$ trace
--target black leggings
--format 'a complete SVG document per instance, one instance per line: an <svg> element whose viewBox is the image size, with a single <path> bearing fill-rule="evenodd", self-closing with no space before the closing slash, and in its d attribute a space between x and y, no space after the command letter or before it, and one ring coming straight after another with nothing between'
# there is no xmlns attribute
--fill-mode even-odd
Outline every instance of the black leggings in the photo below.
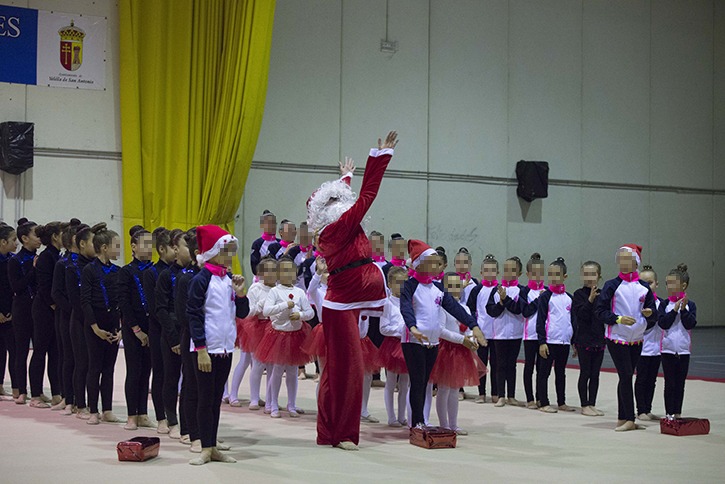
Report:
<svg viewBox="0 0 725 484"><path fill-rule="evenodd" d="M73 388L75 404L79 410L86 408L86 386L88 371L88 349L86 343L85 331L83 322L77 319L74 311L71 316L70 331L74 359L73 380ZM92 337L97 338L94 333Z"/></svg>
<svg viewBox="0 0 725 484"><path fill-rule="evenodd" d="M99 338L93 331L90 326L86 326L85 333L89 359L87 376L88 404L91 414L99 413L98 407L99 393L100 391L103 412L112 411L112 406L114 379L114 370L119 347L118 343L110 343Z"/></svg>
<svg viewBox="0 0 725 484"><path fill-rule="evenodd" d="M166 338L162 337L162 350L164 374L163 381L163 398L165 413L169 426L173 426L178 425L177 408L179 389L179 381L181 374L181 356L174 353L168 343Z"/></svg>
<svg viewBox="0 0 725 484"><path fill-rule="evenodd" d="M11 382L12 389L16 389L18 384L16 374L16 366L15 362L16 356L16 347L12 323L9 321L4 323L0 323L0 368L2 368L2 379L0 379L0 384L4 383L5 368L6 360Z"/></svg>
<svg viewBox="0 0 725 484"><path fill-rule="evenodd" d="M651 413L652 407L652 403L656 386L656 381L659 371L661 355L655 356L641 356L637 365L637 375L634 386L635 395L637 410L637 414L646 414Z"/></svg>
<svg viewBox="0 0 725 484"><path fill-rule="evenodd" d="M672 415L681 414L684 396L685 383L689 368L690 354L677 355L664 353L662 355L662 364L665 382L664 394L666 415Z"/></svg>
<svg viewBox="0 0 725 484"><path fill-rule="evenodd" d="M538 391L538 385L537 388L537 394L535 398L534 392L533 377L535 366L536 368L539 358L539 344L537 340L523 340L524 347L525 359L523 379L527 402L534 402L539 400Z"/></svg>
<svg viewBox="0 0 725 484"><path fill-rule="evenodd" d="M62 385L62 395L66 400L66 404L71 405L75 404L73 379L73 375L75 364L70 325L70 314L58 309L58 324L56 334L56 339L61 342L62 350L62 366L59 372L61 377Z"/></svg>
<svg viewBox="0 0 725 484"><path fill-rule="evenodd" d="M179 412L181 416L181 429L182 435L188 434L191 441L199 440L200 438L196 409L198 405L198 392L196 374L194 367L194 359L190 351L190 335L188 329L182 328L180 337L181 343L181 353L183 377L182 384L181 395L179 403Z"/></svg>
<svg viewBox="0 0 725 484"><path fill-rule="evenodd" d="M490 380L491 392L492 396L497 394L497 371L498 367L496 349L494 340L489 339L487 346L479 346L477 353L484 365L488 365L490 356L490 367L488 373ZM486 396L486 375L479 378L479 384L478 388L479 392L479 396Z"/></svg>
<svg viewBox="0 0 725 484"><path fill-rule="evenodd" d="M409 375L410 383L409 401L411 408L411 427L415 427L419 424L425 424L424 413L424 409L427 384L438 354L438 346L425 346L414 343L402 343L402 349Z"/></svg>
<svg viewBox="0 0 725 484"><path fill-rule="evenodd" d="M148 394L151 369L151 363L150 350L148 346L143 346L140 340L136 337L130 324L123 325L123 336L125 363L126 365L125 394L127 406L127 412L128 416L148 415Z"/></svg>
<svg viewBox="0 0 725 484"><path fill-rule="evenodd" d="M521 345L522 339L511 339L507 340L495 340L498 366L497 371L497 393L499 398L504 398L508 393L508 398L515 398L516 382L516 364Z"/></svg>
<svg viewBox="0 0 725 484"><path fill-rule="evenodd" d="M12 324L16 347L15 364L18 389L20 395L27 395L27 391L28 357L33 333L32 300L28 294L17 295L13 301Z"/></svg>
<svg viewBox="0 0 725 484"><path fill-rule="evenodd" d="M46 355L47 357L47 373L52 395L61 395L61 380L59 376L59 356L55 328L55 311L45 305L39 297L34 300L32 309L33 321L33 352L29 367L29 374L32 397L39 397L43 392L44 375L46 371Z"/></svg>
<svg viewBox="0 0 725 484"><path fill-rule="evenodd" d="M604 350L603 346L600 350L591 350L580 347L577 347L578 356L580 367L580 373L578 381L578 390L582 407L595 406L598 391L600 371L604 355Z"/></svg>
<svg viewBox="0 0 725 484"><path fill-rule="evenodd" d="M617 389L618 403L618 420L627 421L635 421L635 414L633 388L632 380L642 349L642 343L631 345L619 344L607 339L607 346L617 371L619 377L619 381Z"/></svg>
<svg viewBox="0 0 725 484"><path fill-rule="evenodd" d="M537 391L539 398L541 407L545 407L550 405L548 394L548 380L553 363L555 372L555 384L557 396L557 403L560 407L566 404L565 399L566 394L565 390L566 386L566 366L568 361L569 351L569 344L547 344L549 351L549 357L545 358L539 357L537 367Z"/></svg>
<svg viewBox="0 0 725 484"><path fill-rule="evenodd" d="M162 340L160 323L153 317L149 317L149 342L151 359L152 375L151 394L157 421L161 421L166 419L163 397L164 365L164 361L162 351Z"/></svg>
<svg viewBox="0 0 725 484"><path fill-rule="evenodd" d="M192 356L196 374L198 394L197 416L202 448L216 447L221 404L224 391L224 385L228 378L232 363L232 354L222 355L210 355L212 366L211 372L201 372L198 368L198 355L195 351Z"/></svg>

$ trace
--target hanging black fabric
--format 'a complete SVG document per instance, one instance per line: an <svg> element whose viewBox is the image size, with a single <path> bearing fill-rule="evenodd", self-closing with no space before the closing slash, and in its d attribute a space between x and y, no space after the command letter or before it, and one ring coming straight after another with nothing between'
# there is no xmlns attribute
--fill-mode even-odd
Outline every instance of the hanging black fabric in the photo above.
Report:
<svg viewBox="0 0 725 484"><path fill-rule="evenodd" d="M4 122L0 124L0 169L14 175L20 174L28 169L33 167L34 163L33 158L34 136L34 123L22 122Z"/></svg>
<svg viewBox="0 0 725 484"><path fill-rule="evenodd" d="M526 161L522 160L517 162L516 171L516 175L518 182L517 195L521 198L528 202L534 201L535 199L548 197L548 180L549 166L548 162L542 161Z"/></svg>

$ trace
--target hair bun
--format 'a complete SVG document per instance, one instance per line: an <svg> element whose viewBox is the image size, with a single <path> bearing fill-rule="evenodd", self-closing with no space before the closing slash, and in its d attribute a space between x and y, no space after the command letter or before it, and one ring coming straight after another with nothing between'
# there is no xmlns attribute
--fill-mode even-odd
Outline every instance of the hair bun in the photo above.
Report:
<svg viewBox="0 0 725 484"><path fill-rule="evenodd" d="M520 257L514 256L509 259L517 262L520 263L521 263L520 259L518 258Z"/></svg>
<svg viewBox="0 0 725 484"><path fill-rule="evenodd" d="M558 257L556 260L556 261L564 263L565 261L566 260L562 257Z"/></svg>
<svg viewBox="0 0 725 484"><path fill-rule="evenodd" d="M144 230L144 227L141 225L134 225L129 231L129 236L132 237L137 233L135 232L141 231L139 230Z"/></svg>
<svg viewBox="0 0 725 484"><path fill-rule="evenodd" d="M491 260L495 259L494 255L492 254L488 254L485 256L485 260Z"/></svg>
<svg viewBox="0 0 725 484"><path fill-rule="evenodd" d="M76 227L81 225L81 221L77 218L73 218L69 221L69 225L72 227Z"/></svg>
<svg viewBox="0 0 725 484"><path fill-rule="evenodd" d="M467 248L465 247L461 247L458 252L461 253L469 254L469 252Z"/></svg>
<svg viewBox="0 0 725 484"><path fill-rule="evenodd" d="M400 233L394 233L391 235L391 239L402 239L402 237Z"/></svg>
<svg viewBox="0 0 725 484"><path fill-rule="evenodd" d="M35 228L35 235L40 238L44 237L45 233L46 227L45 225L37 225Z"/></svg>
<svg viewBox="0 0 725 484"><path fill-rule="evenodd" d="M107 224L104 222L99 222L92 227L91 230L94 234L104 233L107 229Z"/></svg>
<svg viewBox="0 0 725 484"><path fill-rule="evenodd" d="M440 246L439 246L435 248L435 251L441 253L445 254L446 252L444 247Z"/></svg>
<svg viewBox="0 0 725 484"><path fill-rule="evenodd" d="M17 223L18 223L18 226L23 225L29 222L29 220L27 218L23 217L24 218L20 218Z"/></svg>
<svg viewBox="0 0 725 484"><path fill-rule="evenodd" d="M687 272L688 268L688 267L686 264L682 263L680 264L678 264L677 269L682 272Z"/></svg>
<svg viewBox="0 0 725 484"><path fill-rule="evenodd" d="M537 252L536 252L531 255L530 260L541 260L541 255Z"/></svg>
<svg viewBox="0 0 725 484"><path fill-rule="evenodd" d="M643 263L641 272L651 271L653 270L653 266L650 264L644 264Z"/></svg>

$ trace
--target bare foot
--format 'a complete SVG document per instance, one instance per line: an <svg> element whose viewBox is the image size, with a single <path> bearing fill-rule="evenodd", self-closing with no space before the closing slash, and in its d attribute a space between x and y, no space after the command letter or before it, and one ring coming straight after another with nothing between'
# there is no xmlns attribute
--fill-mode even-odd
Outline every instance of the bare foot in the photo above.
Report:
<svg viewBox="0 0 725 484"><path fill-rule="evenodd" d="M137 417L135 416L129 416L126 424L124 427L125 430L129 430L134 431L138 429L137 421Z"/></svg>
<svg viewBox="0 0 725 484"><path fill-rule="evenodd" d="M343 450L350 451L355 451L360 450L358 446L352 442L348 441L343 441L345 442L341 442L334 447L336 447Z"/></svg>
<svg viewBox="0 0 725 484"><path fill-rule="evenodd" d="M104 411L102 415L102 421L106 423L115 423L120 422L120 419L116 416L110 411Z"/></svg>
<svg viewBox="0 0 725 484"><path fill-rule="evenodd" d="M557 410L569 412L573 412L575 411L575 407L571 407L565 404L566 405L560 405Z"/></svg>
<svg viewBox="0 0 725 484"><path fill-rule="evenodd" d="M49 405L40 398L42 397L32 397L30 403L30 407L34 408L38 408L45 409L50 408L50 405Z"/></svg>
<svg viewBox="0 0 725 484"><path fill-rule="evenodd" d="M229 463L236 463L237 461L233 457L223 454L216 448L212 448L211 456L211 460L216 462Z"/></svg>
<svg viewBox="0 0 725 484"><path fill-rule="evenodd" d="M546 406L542 407L538 410L545 413L556 413L559 411L549 405Z"/></svg>
<svg viewBox="0 0 725 484"><path fill-rule="evenodd" d="M148 428L152 428L155 426L152 421L151 421L147 415L138 415L137 418L137 425L140 427Z"/></svg>
<svg viewBox="0 0 725 484"><path fill-rule="evenodd" d="M598 416L598 414L589 406L585 406L587 407L582 407L581 412L582 415L589 416Z"/></svg>
<svg viewBox="0 0 725 484"><path fill-rule="evenodd" d="M201 440L195 440L191 442L190 451L190 452L195 453L201 453L202 451Z"/></svg>
<svg viewBox="0 0 725 484"><path fill-rule="evenodd" d="M52 411L61 411L65 409L66 407L66 403L65 399L61 399L58 403L54 404L51 408Z"/></svg>
<svg viewBox="0 0 725 484"><path fill-rule="evenodd" d="M168 436L172 439L176 440L180 439L181 435L180 433L180 429L179 425L174 425L170 427L169 428L169 432Z"/></svg>
<svg viewBox="0 0 725 484"><path fill-rule="evenodd" d="M89 425L98 425L100 422L100 415L97 413L93 414L92 413L86 423Z"/></svg>
<svg viewBox="0 0 725 484"><path fill-rule="evenodd" d="M200 456L189 461L189 465L204 465L207 463L211 462L212 448L203 448L200 453Z"/></svg>
<svg viewBox="0 0 725 484"><path fill-rule="evenodd" d="M159 421L158 420L157 429L157 433L160 434L168 434L169 430L168 423L166 419L163 420Z"/></svg>

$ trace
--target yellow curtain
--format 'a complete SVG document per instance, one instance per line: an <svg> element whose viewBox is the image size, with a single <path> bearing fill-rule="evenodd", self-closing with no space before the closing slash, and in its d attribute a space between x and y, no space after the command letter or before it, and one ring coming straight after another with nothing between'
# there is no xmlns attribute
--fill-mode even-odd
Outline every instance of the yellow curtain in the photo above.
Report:
<svg viewBox="0 0 725 484"><path fill-rule="evenodd" d="M125 234L133 225L140 224L151 230L158 226L186 229L197 225L216 224L233 233L235 215L240 203L260 130L265 102L275 0L121 0L119 6L120 30L120 80L123 165L123 209ZM238 260L234 271L239 272Z"/></svg>

